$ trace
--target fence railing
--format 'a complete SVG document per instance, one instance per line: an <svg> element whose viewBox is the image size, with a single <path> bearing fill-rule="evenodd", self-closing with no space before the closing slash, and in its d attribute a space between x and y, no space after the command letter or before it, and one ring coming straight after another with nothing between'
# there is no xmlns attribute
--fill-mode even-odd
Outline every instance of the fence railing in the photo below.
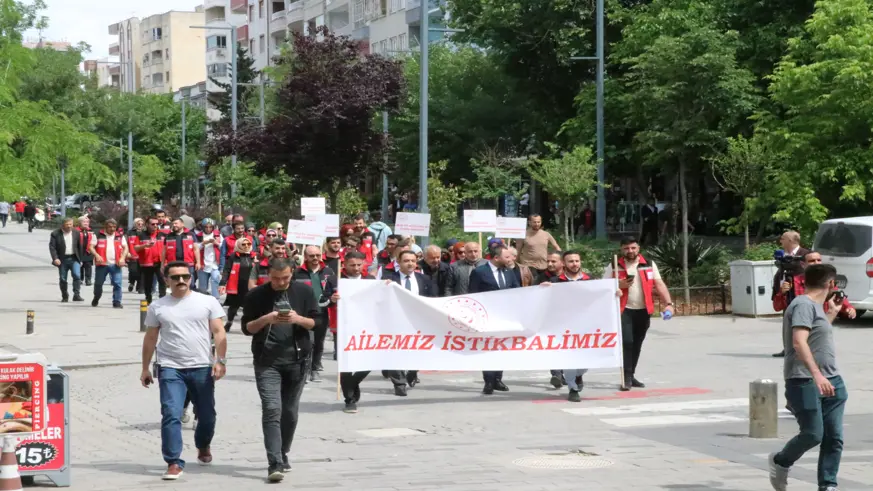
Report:
<svg viewBox="0 0 873 491"><path fill-rule="evenodd" d="M673 302L674 315L679 316L702 315L719 315L731 313L731 294L729 285L723 283L722 285L690 287L690 304L685 303L684 288L668 288ZM663 310L661 300L655 295L655 311L658 316Z"/></svg>

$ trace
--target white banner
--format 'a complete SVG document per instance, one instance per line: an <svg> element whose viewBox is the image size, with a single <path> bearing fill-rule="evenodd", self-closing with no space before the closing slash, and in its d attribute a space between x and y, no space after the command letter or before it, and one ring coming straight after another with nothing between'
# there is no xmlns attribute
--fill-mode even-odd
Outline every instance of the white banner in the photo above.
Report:
<svg viewBox="0 0 873 491"><path fill-rule="evenodd" d="M301 199L301 216L309 216L324 215L326 212L326 201L324 197L305 197Z"/></svg>
<svg viewBox="0 0 873 491"><path fill-rule="evenodd" d="M374 280L339 280L338 336L339 366L341 371L359 371L388 369L453 370L540 370L574 368L616 368L621 366L621 349L619 307L614 279L564 283L442 298L419 297L396 285Z"/></svg>
<svg viewBox="0 0 873 491"><path fill-rule="evenodd" d="M304 221L317 223L324 228L324 237L339 237L339 227L340 218L338 214L324 214L322 215L307 215Z"/></svg>
<svg viewBox="0 0 873 491"><path fill-rule="evenodd" d="M496 229L495 236L499 238L522 239L526 238L527 218L516 218L500 217L496 219Z"/></svg>
<svg viewBox="0 0 873 491"><path fill-rule="evenodd" d="M497 227L497 221L496 210L464 210L464 232L489 232L493 233Z"/></svg>
<svg viewBox="0 0 873 491"><path fill-rule="evenodd" d="M395 221L395 226L394 233L398 235L420 236L425 237L429 237L430 220L431 216L430 214L398 212Z"/></svg>
<svg viewBox="0 0 873 491"><path fill-rule="evenodd" d="M287 230L287 239L288 243L322 246L325 239L324 228L320 223L307 221L293 220L289 220Z"/></svg>

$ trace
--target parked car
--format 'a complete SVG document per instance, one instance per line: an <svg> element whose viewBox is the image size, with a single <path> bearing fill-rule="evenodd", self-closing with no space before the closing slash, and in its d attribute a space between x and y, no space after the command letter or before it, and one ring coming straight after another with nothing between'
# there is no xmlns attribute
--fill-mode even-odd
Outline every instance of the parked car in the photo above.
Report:
<svg viewBox="0 0 873 491"><path fill-rule="evenodd" d="M873 309L873 216L832 219L821 223L815 237L813 249L821 254L823 262L835 266L838 273L836 283L837 287L845 292L857 311L857 317L861 317L867 310Z"/></svg>
<svg viewBox="0 0 873 491"><path fill-rule="evenodd" d="M104 199L98 195L96 195L77 193L66 198L66 208L75 209L85 209L90 208L94 204Z"/></svg>

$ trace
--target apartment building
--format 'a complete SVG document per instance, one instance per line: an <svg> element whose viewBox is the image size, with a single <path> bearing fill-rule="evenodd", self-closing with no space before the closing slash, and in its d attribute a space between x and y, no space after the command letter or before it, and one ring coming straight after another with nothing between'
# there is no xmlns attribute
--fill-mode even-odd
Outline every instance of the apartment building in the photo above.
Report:
<svg viewBox="0 0 873 491"><path fill-rule="evenodd" d="M195 29L190 26L204 26L205 16L202 6L192 11L171 11L150 16L143 19L133 18L109 26L109 35L119 35L119 41L110 45L110 55L119 55L119 84L125 92L143 91L156 94L171 93L177 88L196 84L206 79L205 46L206 32L202 29Z"/></svg>
<svg viewBox="0 0 873 491"><path fill-rule="evenodd" d="M104 87L108 86L118 88L120 81L120 76L118 73L118 63L110 61L107 57L96 60L85 60L82 65L84 74L95 77L98 87Z"/></svg>
<svg viewBox="0 0 873 491"><path fill-rule="evenodd" d="M296 13L303 1L292 2L286 10L286 0L231 0L231 11L235 14L241 14L245 16L246 26L238 30L239 41L247 50L249 55L254 61L254 68L259 71L272 64L272 58L278 54L278 49L286 41L288 25L286 18L292 6Z"/></svg>
<svg viewBox="0 0 873 491"><path fill-rule="evenodd" d="M247 40L247 15L241 12L246 4L247 0L205 0L204 7L206 31L205 55L206 71L206 89L213 92L222 90L220 86L213 83L212 79L224 84L230 83L230 72L234 47L232 45L232 33L230 29L236 30L239 43L245 46L247 42L242 39L243 35Z"/></svg>

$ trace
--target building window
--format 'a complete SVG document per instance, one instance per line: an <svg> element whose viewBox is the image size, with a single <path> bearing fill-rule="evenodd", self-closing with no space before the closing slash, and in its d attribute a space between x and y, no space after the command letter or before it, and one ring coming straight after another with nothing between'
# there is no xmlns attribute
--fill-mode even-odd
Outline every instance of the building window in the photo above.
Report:
<svg viewBox="0 0 873 491"><path fill-rule="evenodd" d="M149 54L144 54L143 57L142 61L144 66L149 64L150 60L150 58Z"/></svg>
<svg viewBox="0 0 873 491"><path fill-rule="evenodd" d="M249 5L248 10L248 22L251 23L254 19L254 5Z"/></svg>
<svg viewBox="0 0 873 491"><path fill-rule="evenodd" d="M259 0L258 8L259 12L259 19L263 19L265 14L265 10L264 9L265 5L264 0Z"/></svg>
<svg viewBox="0 0 873 491"><path fill-rule="evenodd" d="M207 37L207 50L222 48L227 48L227 36L223 35L215 35Z"/></svg>
<svg viewBox="0 0 873 491"><path fill-rule="evenodd" d="M249 42L249 52L250 54L254 54L255 52L255 41L254 39L250 39Z"/></svg>
<svg viewBox="0 0 873 491"><path fill-rule="evenodd" d="M214 64L207 65L207 72L209 76L214 77L225 77L227 74L227 63L218 63Z"/></svg>
<svg viewBox="0 0 873 491"><path fill-rule="evenodd" d="M166 72L165 73L165 79L168 83L170 80L170 72L168 71Z"/></svg>
<svg viewBox="0 0 873 491"><path fill-rule="evenodd" d="M398 50L397 43L397 37L395 36L390 38L389 43L389 52L391 56L395 56L396 55Z"/></svg>
<svg viewBox="0 0 873 491"><path fill-rule="evenodd" d="M265 53L265 35L260 35L259 38L259 53Z"/></svg>
<svg viewBox="0 0 873 491"><path fill-rule="evenodd" d="M379 47L380 53L385 53L388 49L388 45L387 40L382 40L381 42L380 40L380 45Z"/></svg>
<svg viewBox="0 0 873 491"><path fill-rule="evenodd" d="M165 51L165 59L168 60L169 60L170 57L170 53L169 48L166 48Z"/></svg>
<svg viewBox="0 0 873 491"><path fill-rule="evenodd" d="M370 49L372 54L377 54L379 53L378 48L378 43L372 43Z"/></svg>
<svg viewBox="0 0 873 491"><path fill-rule="evenodd" d="M403 51L407 51L408 49L407 38L407 34L405 33L401 33L398 38L398 50Z"/></svg>
<svg viewBox="0 0 873 491"><path fill-rule="evenodd" d="M158 27L157 28L153 28L151 31L151 39L154 40L161 40L162 38L162 28Z"/></svg>
<svg viewBox="0 0 873 491"><path fill-rule="evenodd" d="M404 4L403 0L389 0L391 1L390 6L390 12L393 13L398 11L404 8Z"/></svg>

